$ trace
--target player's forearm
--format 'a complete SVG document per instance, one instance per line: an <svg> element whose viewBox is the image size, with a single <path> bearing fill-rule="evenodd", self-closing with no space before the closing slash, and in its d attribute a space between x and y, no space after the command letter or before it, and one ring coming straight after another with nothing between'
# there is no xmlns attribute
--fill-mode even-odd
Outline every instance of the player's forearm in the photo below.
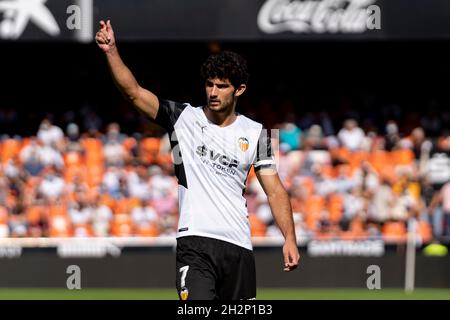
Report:
<svg viewBox="0 0 450 320"><path fill-rule="evenodd" d="M292 240L296 241L295 228L294 226L292 210L289 197L287 193L284 189L276 192L272 194L268 195L268 199L275 221L280 229L283 235L286 240Z"/></svg>
<svg viewBox="0 0 450 320"><path fill-rule="evenodd" d="M139 86L135 78L132 73L129 69L123 62L120 56L116 47L112 49L105 53L106 57L112 77L116 85L121 92L125 97L131 101L137 98L138 90Z"/></svg>

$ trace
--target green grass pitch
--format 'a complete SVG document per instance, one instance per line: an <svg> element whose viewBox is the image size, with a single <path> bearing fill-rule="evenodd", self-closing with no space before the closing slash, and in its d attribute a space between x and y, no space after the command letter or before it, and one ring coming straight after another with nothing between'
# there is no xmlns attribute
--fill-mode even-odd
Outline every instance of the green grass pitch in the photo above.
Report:
<svg viewBox="0 0 450 320"><path fill-rule="evenodd" d="M279 289L260 288L257 292L257 300L333 300L337 299L342 300L374 300L378 299L387 300L400 300L413 299L436 300L450 300L450 289L417 289L412 293L406 293L401 289L382 289L378 290L358 289ZM36 288L24 289L18 289L0 288L0 300L17 300L85 300L177 300L177 295L175 289L93 289L89 288L77 290L59 289L40 289Z"/></svg>

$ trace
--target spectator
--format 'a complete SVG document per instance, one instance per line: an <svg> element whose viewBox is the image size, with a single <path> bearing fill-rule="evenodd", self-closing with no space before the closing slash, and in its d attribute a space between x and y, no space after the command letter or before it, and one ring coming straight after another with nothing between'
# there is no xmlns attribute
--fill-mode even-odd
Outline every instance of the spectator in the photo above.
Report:
<svg viewBox="0 0 450 320"><path fill-rule="evenodd" d="M36 177L41 173L44 168L44 164L42 160L42 148L38 139L34 136L30 138L30 143L21 150L19 157L21 161L26 172L32 176Z"/></svg>
<svg viewBox="0 0 450 320"><path fill-rule="evenodd" d="M150 197L151 191L149 183L149 178L147 170L144 166L137 166L135 171L129 172L127 176L128 188L131 197L136 198L143 200L148 200Z"/></svg>
<svg viewBox="0 0 450 320"><path fill-rule="evenodd" d="M302 131L295 123L295 114L289 113L286 117L285 121L281 124L280 129L280 148L287 150L297 150L301 148Z"/></svg>
<svg viewBox="0 0 450 320"><path fill-rule="evenodd" d="M107 126L106 132L103 138L103 143L106 144L111 141L116 141L121 144L122 144L126 137L126 135L122 133L121 134L121 129L119 124L115 122L111 123Z"/></svg>
<svg viewBox="0 0 450 320"><path fill-rule="evenodd" d="M343 205L343 216L340 222L341 229L345 231L349 230L352 220L363 212L366 206L365 199L360 188L353 188L350 193L345 193L343 197L344 198Z"/></svg>
<svg viewBox="0 0 450 320"><path fill-rule="evenodd" d="M384 137L385 141L385 150L389 151L393 150L401 139L397 123L393 120L391 120L386 123L385 129L386 133Z"/></svg>
<svg viewBox="0 0 450 320"><path fill-rule="evenodd" d="M92 203L91 213L92 211L92 226L94 235L98 237L105 237L109 236L110 227L110 223L113 217L113 213L111 209L104 203L100 200L100 196L95 199L97 200Z"/></svg>
<svg viewBox="0 0 450 320"><path fill-rule="evenodd" d="M113 198L118 199L122 197L121 190L121 178L123 178L124 173L118 167L112 166L108 166L103 176L102 185L102 190L112 196Z"/></svg>
<svg viewBox="0 0 450 320"><path fill-rule="evenodd" d="M315 124L314 123L307 131L305 135L304 142L305 149L309 150L310 149L320 150L323 149L327 149L327 144L322 129L319 125Z"/></svg>
<svg viewBox="0 0 450 320"><path fill-rule="evenodd" d="M62 150L64 143L64 134L61 128L57 126L52 124L51 120L49 118L45 118L40 124L39 129L37 133L37 137L43 144L45 146L54 145L58 150Z"/></svg>
<svg viewBox="0 0 450 320"><path fill-rule="evenodd" d="M106 166L117 166L121 167L125 165L127 153L123 145L116 139L118 138L109 138L105 144L103 146L103 152Z"/></svg>
<svg viewBox="0 0 450 320"><path fill-rule="evenodd" d="M87 226L91 223L93 215L93 210L91 206L83 199L78 200L80 201L72 202L70 205L68 211L69 217L74 229L74 237L84 237L89 235L89 231Z"/></svg>
<svg viewBox="0 0 450 320"><path fill-rule="evenodd" d="M64 180L60 177L54 167L47 167L46 171L42 180L39 185L38 190L44 197L48 201L51 203L55 202L59 198L63 196L65 188L65 184Z"/></svg>
<svg viewBox="0 0 450 320"><path fill-rule="evenodd" d="M140 200L138 206L134 207L131 213L131 217L134 224L136 226L139 228L146 227L158 221L158 215L155 209L151 206L149 202L147 201Z"/></svg>
<svg viewBox="0 0 450 320"><path fill-rule="evenodd" d="M151 197L153 199L159 199L169 197L174 198L178 197L176 192L177 188L177 183L174 177L164 174L161 168L157 165L153 165L148 168L149 180L149 185Z"/></svg>
<svg viewBox="0 0 450 320"><path fill-rule="evenodd" d="M430 212L437 217L435 217L434 231L436 235L441 236L450 236L450 180L444 184L440 191L436 193L430 205Z"/></svg>
<svg viewBox="0 0 450 320"><path fill-rule="evenodd" d="M338 138L342 146L352 151L359 150L364 140L365 135L363 130L359 127L357 122L353 119L347 119L344 123L343 127L338 133Z"/></svg>
<svg viewBox="0 0 450 320"><path fill-rule="evenodd" d="M57 145L51 144L50 145L46 145L42 146L41 150L41 154L40 158L42 163L44 167L50 166L54 166L61 170L64 165L64 160L61 154L58 150L56 146Z"/></svg>
<svg viewBox="0 0 450 320"><path fill-rule="evenodd" d="M368 218L370 221L381 225L385 222L390 219L392 215L391 211L394 205L395 201L395 197L391 187L390 183L387 179L383 179L381 185L375 190L369 209Z"/></svg>

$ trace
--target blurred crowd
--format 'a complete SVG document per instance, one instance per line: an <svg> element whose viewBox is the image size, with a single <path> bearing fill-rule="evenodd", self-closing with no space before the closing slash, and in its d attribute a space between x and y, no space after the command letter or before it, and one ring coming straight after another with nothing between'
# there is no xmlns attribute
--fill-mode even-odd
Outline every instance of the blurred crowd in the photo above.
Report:
<svg viewBox="0 0 450 320"><path fill-rule="evenodd" d="M324 115L308 123L303 117L301 124L294 115L287 113L282 121L271 126L279 132L272 140L277 160L279 174L291 198L297 235L300 239L370 239L381 238L387 241L405 241L408 230L416 235L417 241L428 242L450 236L450 133L442 130L433 136L427 136L426 124L417 126L406 132L401 132L395 120L386 121L382 132L361 127L356 118L348 117L337 131ZM50 118L45 118L33 137L3 136L0 142L0 237L36 237L175 236L178 217L177 182L174 173L169 141L166 135L124 134L118 123L109 123L103 132L96 130L82 131L74 121L61 128L54 124ZM246 197L253 237L273 237L281 235L272 216L267 199L252 170L247 181Z"/></svg>

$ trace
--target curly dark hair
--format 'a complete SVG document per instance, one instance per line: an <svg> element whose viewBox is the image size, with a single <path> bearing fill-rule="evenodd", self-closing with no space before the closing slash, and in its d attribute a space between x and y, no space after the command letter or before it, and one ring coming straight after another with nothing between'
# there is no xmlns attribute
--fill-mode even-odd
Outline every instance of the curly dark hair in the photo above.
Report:
<svg viewBox="0 0 450 320"><path fill-rule="evenodd" d="M228 79L236 90L241 84L247 84L249 76L247 67L247 63L245 59L237 53L229 51L224 51L217 54L210 55L201 67L200 72L201 77L206 81L206 80L211 78Z"/></svg>

